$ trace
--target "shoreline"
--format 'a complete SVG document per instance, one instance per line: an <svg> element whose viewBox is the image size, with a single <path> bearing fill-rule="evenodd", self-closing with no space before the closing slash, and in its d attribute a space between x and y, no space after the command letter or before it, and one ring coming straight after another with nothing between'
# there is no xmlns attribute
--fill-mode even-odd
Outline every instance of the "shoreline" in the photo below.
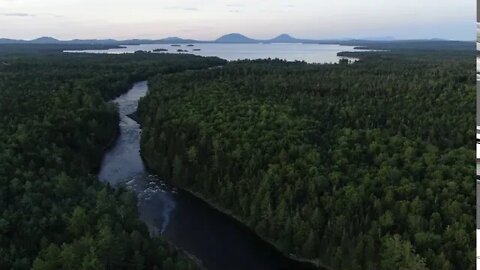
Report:
<svg viewBox="0 0 480 270"><path fill-rule="evenodd" d="M281 254L285 259L297 264L299 264L306 268L318 270L331 270L333 269L324 264L319 260L302 258L298 257L294 254L289 254L282 250L270 240L260 235L256 232L244 221L239 217L233 214L227 209L207 199L203 195L188 188L176 185L167 179L163 179L168 182L173 186L177 187L182 192L184 192L207 205L216 211L228 217L238 224L249 233L255 236L269 246L275 251ZM153 237L159 237L173 248L180 252L193 261L195 265L201 269L205 269L200 260L186 251L179 248L165 239L160 235L150 235ZM111 140L108 145L104 150L104 153L114 146L116 141L120 135L120 128L117 123L117 128ZM140 155L147 171L150 171L160 176L151 164L144 158L140 145ZM136 111L126 116L137 122L142 129L142 121L137 109Z"/></svg>
<svg viewBox="0 0 480 270"><path fill-rule="evenodd" d="M274 250L282 255L286 259L298 264L302 264L306 267L318 270L332 270L331 267L324 264L318 259L308 259L299 257L294 254L289 254L282 250L270 240L258 234L239 217L233 214L227 209L205 198L201 193L193 191L191 189L173 184L170 180L164 178L165 181L182 191L206 204L216 211L230 218L235 222L243 227L243 228L268 245ZM160 176L148 160L144 158L141 145L140 146L140 156L147 171L150 171L155 174ZM143 126L141 117L138 113L138 108L133 113L126 115L139 124L141 130ZM167 241L172 246L179 250L188 257L197 259L194 256L183 250L179 249L174 245ZM203 269L202 265L197 265ZM193 261L197 263L198 259ZM142 139L140 137L140 145Z"/></svg>
<svg viewBox="0 0 480 270"><path fill-rule="evenodd" d="M193 265L199 270L207 270L203 265L200 259L185 251L181 249L166 239L160 234L151 233L149 229L147 224L141 220L139 214L137 214L138 220L145 225L149 233L150 238L159 238L170 248L178 252L181 256L190 260ZM103 146L102 151L102 157L98 168L95 168L95 174L99 182L106 183L99 179L98 175L101 169L103 161L107 152L113 148L120 137L121 133L120 123L121 119L119 111L117 109L116 116L116 120L117 124L115 129L111 136L110 140ZM137 111L136 111L126 116L132 119L141 125L138 115ZM112 102L118 97L128 92L135 83L133 83L132 86L108 101L104 101L107 103ZM128 192L132 192L130 189Z"/></svg>
<svg viewBox="0 0 480 270"><path fill-rule="evenodd" d="M120 124L120 119L118 116L118 112L116 118L117 124L115 129L111 137L109 142L105 145L104 144L103 150L102 148L103 153L102 155L104 156L106 152L112 148L115 144L119 137L121 132L120 129L119 122Z"/></svg>
<svg viewBox="0 0 480 270"><path fill-rule="evenodd" d="M210 200L206 199L203 195L188 188L176 185L167 179L163 178L165 182L166 181L171 185L177 188L181 191L208 205L210 207L221 214L226 216L231 219L238 224L244 229L255 236L262 241L268 245L277 252L280 253L285 259L295 262L293 263L303 264L305 267L318 270L333 270L329 266L325 265L318 260L314 260L302 258L298 257L294 255L288 254L279 248L271 241L262 236L257 233L241 219L237 216L233 214L228 210L215 203ZM140 152L142 159L147 170L160 176L156 170L149 163Z"/></svg>
<svg viewBox="0 0 480 270"><path fill-rule="evenodd" d="M322 270L332 270L331 268L323 264L318 260L307 259L288 254L276 246L273 242L266 238L260 235L253 230L241 219L237 216L233 214L228 210L206 199L199 193L187 188L179 187L180 189L194 197L204 202L217 211L231 218L244 227L260 239L268 244L272 247L278 252L282 254L287 259L294 261L298 263L307 264L311 267L315 267L315 269Z"/></svg>

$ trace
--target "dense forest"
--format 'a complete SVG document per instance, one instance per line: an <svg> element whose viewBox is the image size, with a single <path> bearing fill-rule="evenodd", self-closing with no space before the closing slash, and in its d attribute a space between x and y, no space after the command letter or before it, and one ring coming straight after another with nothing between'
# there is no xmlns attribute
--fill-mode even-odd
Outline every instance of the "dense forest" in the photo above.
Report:
<svg viewBox="0 0 480 270"><path fill-rule="evenodd" d="M68 269L191 269L196 266L158 238L151 238L146 227L138 218L135 195L123 188L115 189L99 182L95 175L100 165L103 151L115 137L118 125L118 118L115 105L104 102L127 90L132 82L145 79L149 76L220 65L224 60L181 55L91 55L33 54L29 55L0 55L0 269L33 269L37 270Z"/></svg>
<svg viewBox="0 0 480 270"><path fill-rule="evenodd" d="M313 260L332 269L443 269L474 269L475 198L474 159L475 67L473 51L391 51L387 52L365 53L348 56L360 56L361 60L352 64L308 64L300 62L289 63L278 60L264 60L232 62L222 68L156 76L150 80L150 93L140 102L139 113L143 119L142 152L148 165L180 186L186 188L241 220L256 232L286 253Z"/></svg>

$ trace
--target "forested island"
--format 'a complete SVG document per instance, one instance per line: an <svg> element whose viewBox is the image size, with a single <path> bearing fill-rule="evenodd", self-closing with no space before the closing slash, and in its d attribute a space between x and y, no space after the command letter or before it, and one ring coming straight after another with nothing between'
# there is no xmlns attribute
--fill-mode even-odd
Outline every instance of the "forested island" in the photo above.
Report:
<svg viewBox="0 0 480 270"><path fill-rule="evenodd" d="M361 58L360 62L322 65L270 60L232 62L220 69L184 72L180 74L162 75L150 80L151 92L140 102L139 113L143 119L142 152L149 167L243 222L259 235L286 253L298 258L307 259L332 269L474 269L475 196L473 139L474 135L475 88L474 53L469 51L442 51L414 50L410 49L353 54Z"/></svg>
<svg viewBox="0 0 480 270"><path fill-rule="evenodd" d="M122 188L114 189L98 181L95 174L99 167L104 150L115 138L118 127L118 117L115 105L105 102L125 91L135 82L156 74L163 74L220 65L225 62L217 58L203 58L192 56L155 54L110 55L14 54L0 56L0 137L0 269L33 269L37 270L64 269L196 269L195 265L183 255L159 238L150 237L147 228L138 218L136 199L132 193Z"/></svg>

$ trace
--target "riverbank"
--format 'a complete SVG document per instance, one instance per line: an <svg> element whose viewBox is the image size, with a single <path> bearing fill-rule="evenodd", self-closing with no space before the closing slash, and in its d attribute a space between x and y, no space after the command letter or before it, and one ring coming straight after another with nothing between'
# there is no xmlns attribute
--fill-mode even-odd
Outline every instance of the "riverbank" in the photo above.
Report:
<svg viewBox="0 0 480 270"><path fill-rule="evenodd" d="M110 139L103 147L103 154L104 154L114 146L117 140L120 135L120 129L119 125L120 119L118 116L118 112L117 114L116 121L117 124L115 129L112 134Z"/></svg>
<svg viewBox="0 0 480 270"><path fill-rule="evenodd" d="M186 187L176 186L180 191L184 192L198 200L206 204L211 208L216 211L229 218L243 228L245 231L259 239L269 246L271 248L282 255L285 259L290 261L295 264L302 269L311 270L332 270L330 267L323 264L318 260L313 260L302 258L297 257L291 254L288 254L283 251L270 240L258 234L248 226L246 222L239 217L235 215L225 208L220 205L215 203L204 196L200 193L194 191ZM146 160L142 154L141 155L142 159L147 169L153 173L157 174L158 170L155 169L156 166L152 164L147 160ZM173 186L175 186L173 183L169 182ZM293 269L299 269L297 268L290 268Z"/></svg>
<svg viewBox="0 0 480 270"><path fill-rule="evenodd" d="M263 241L269 244L273 248L287 258L296 262L299 263L305 264L306 267L312 267L312 269L321 270L331 270L333 269L321 263L320 260L314 260L298 257L292 254L288 254L283 251L270 240L258 234L248 226L244 220L237 216L232 213L227 209L211 201L206 198L201 194L190 189L181 187L182 190L189 193L189 194L206 203L211 207L216 210L234 220L243 226L252 233L254 234Z"/></svg>
<svg viewBox="0 0 480 270"><path fill-rule="evenodd" d="M188 189L179 189L177 194L172 196L164 191L158 193L159 197L153 198L149 195L147 200L143 199L145 195L143 190L152 190L151 184L145 185L136 191L142 206L138 205L143 222L162 232L162 237L169 245L194 262L200 267L211 269L281 269L329 270L317 261L303 260L283 252L271 242L257 234L239 218L220 206L208 200L200 194ZM121 179L129 179L129 185L141 185L155 180L158 186L162 186L162 179L135 177L137 182L130 182L132 175L152 175L143 169L148 168L155 172L155 164L151 164L141 156L139 145L141 120L132 105L135 100L146 93L144 86L140 86L133 92L120 99L118 103L122 117L127 116L130 120L125 122L131 124L121 125L121 135L118 143L112 151L107 163L116 163L115 167L107 165L104 179L108 179L112 184L121 183ZM181 217L173 217L168 208L171 203ZM164 233L165 225L171 223L170 219L174 219L178 222L171 224L170 229ZM207 223L196 224L196 220L208 219ZM189 233L188 230L196 231L207 237L199 237L199 233ZM229 251L223 254L224 244ZM201 250L210 250L207 254ZM244 259L251 263L243 263ZM129 108L126 112L123 108ZM130 123L135 121L135 125ZM217 243L212 245L208 243Z"/></svg>
<svg viewBox="0 0 480 270"><path fill-rule="evenodd" d="M126 127L120 123L125 120L125 116L132 118L135 113L131 115L122 113L121 105L116 101L124 96L127 96L129 91L136 87L142 81L131 84L130 87L123 89L112 99L104 102L113 103L117 106L117 110L115 114L115 127L111 133L110 140L103 146L102 153L102 161L96 174L99 175L99 181L106 182L114 186L116 184L105 180L105 178L100 176L101 174L102 167L104 167L106 161L108 164L108 153L115 150L118 144L122 144L123 136L129 131L124 129ZM157 233L152 233L149 228L149 234L151 239L160 239L163 246L171 252L177 254L178 259L187 263L193 267L189 269L207 270L202 264L201 260L179 248L175 245ZM126 192L130 192L134 194L138 208L138 203L141 199L135 191L131 189L126 189ZM148 226L145 222L141 222L148 227ZM123 166L128 166L127 164L123 164ZM139 220L140 216L138 216Z"/></svg>

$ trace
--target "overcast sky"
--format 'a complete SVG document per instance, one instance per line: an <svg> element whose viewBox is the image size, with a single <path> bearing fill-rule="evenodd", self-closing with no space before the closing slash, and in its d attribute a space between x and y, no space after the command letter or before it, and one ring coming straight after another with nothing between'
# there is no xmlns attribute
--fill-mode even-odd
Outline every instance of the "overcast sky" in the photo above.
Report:
<svg viewBox="0 0 480 270"><path fill-rule="evenodd" d="M41 36L51 36L62 39L85 38L159 38L171 36L200 39L214 39L226 33L238 32L254 38L269 38L286 32L298 38L351 38L390 36L400 39L415 38L441 38L463 40L475 40L475 0L276 0L208 1L182 0L25 0L0 0L0 37L29 39Z"/></svg>

